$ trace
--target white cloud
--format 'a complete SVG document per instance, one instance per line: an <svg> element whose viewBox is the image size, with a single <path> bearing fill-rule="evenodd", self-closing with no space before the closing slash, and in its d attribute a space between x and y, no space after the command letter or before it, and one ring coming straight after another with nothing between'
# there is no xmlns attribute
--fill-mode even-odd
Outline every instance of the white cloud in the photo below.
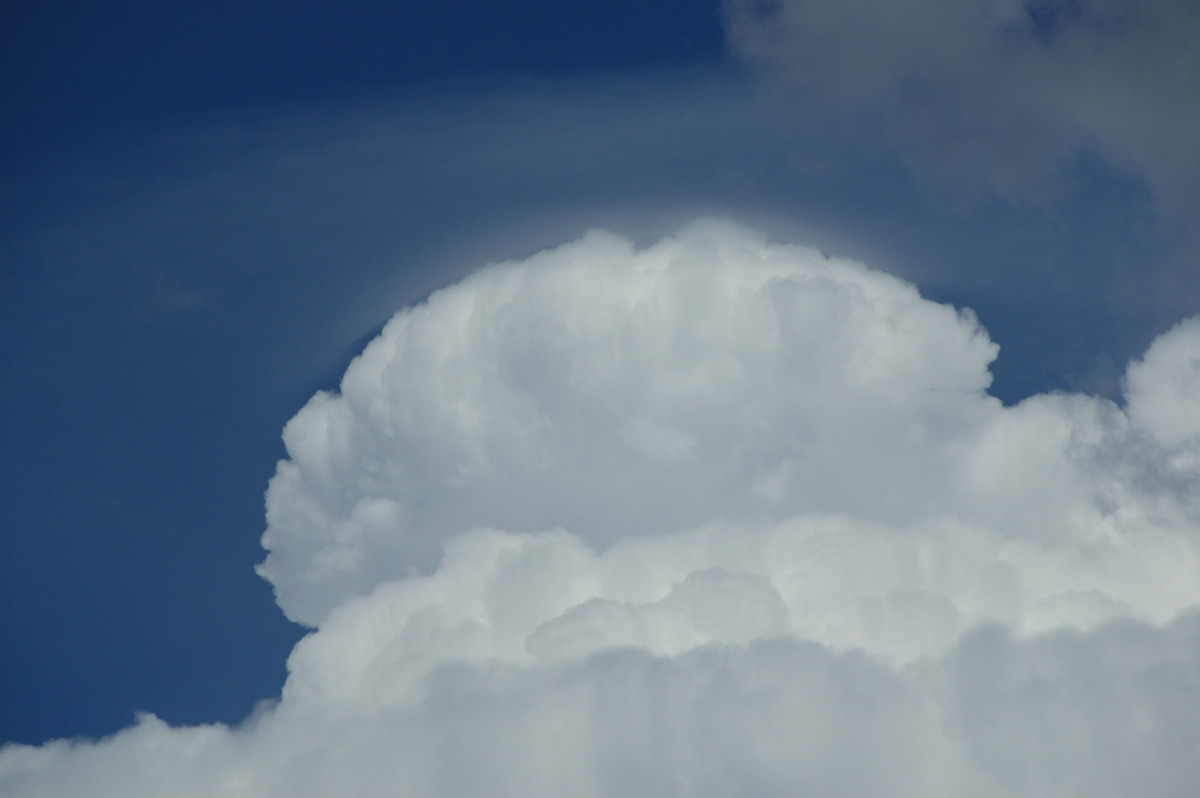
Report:
<svg viewBox="0 0 1200 798"><path fill-rule="evenodd" d="M1127 375L1126 394L1128 398L1130 416L1159 441L1168 446L1181 444L1200 435L1200 316L1183 321L1154 342L1143 359L1130 365Z"/></svg>
<svg viewBox="0 0 1200 798"><path fill-rule="evenodd" d="M267 561L263 567L291 618L315 625L330 608L412 568L427 571L436 564L444 538L477 525L520 531L563 526L594 546L687 527L722 514L785 518L798 511L853 512L864 517L906 521L930 509L926 482L956 466L936 447L997 404L982 395L995 349L971 317L922 300L912 287L888 276L802 248L779 247L732 227L703 225L637 253L624 238L598 233L526 261L487 269L395 318L348 370L339 396L319 395L290 422L284 434L291 460L280 467L268 493Z"/></svg>
<svg viewBox="0 0 1200 798"><path fill-rule="evenodd" d="M910 284L807 248L778 244L728 223L705 220L645 249L599 231L521 262L496 264L398 314L347 371L339 393L318 395L286 427L288 454L268 489L267 561L261 566L289 616L316 628L293 652L283 696L239 727L171 728L150 716L108 741L6 747L0 754L0 791L7 795L414 795L774 795L813 794L1183 796L1200 777L1189 742L1200 738L1200 496L1200 433L1188 413L1200 350L1196 317L1164 335L1128 373L1128 409L1084 395L1040 395L1008 408L986 394L995 347L971 314L922 299Z"/></svg>

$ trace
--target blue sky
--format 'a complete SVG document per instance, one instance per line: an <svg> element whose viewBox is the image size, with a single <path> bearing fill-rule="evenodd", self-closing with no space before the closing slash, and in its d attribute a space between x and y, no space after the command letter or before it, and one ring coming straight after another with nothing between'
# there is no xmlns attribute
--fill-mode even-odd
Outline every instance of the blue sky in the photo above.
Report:
<svg viewBox="0 0 1200 798"><path fill-rule="evenodd" d="M4 632L4 738L32 742L58 736L110 734L147 706L174 722L233 721L280 688L286 654L301 631L282 618L251 565L261 557L262 491L281 450L278 430L316 387L331 387L365 336L397 308L453 277L437 274L432 248L464 234L447 218L411 246L389 231L407 191L389 185L376 208L330 166L296 174L309 207L293 208L278 175L256 176L256 162L279 144L319 137L358 111L345 105L418 101L433 116L443 95L469 118L472 91L603 71L717 64L725 58L716 10L706 3L561 5L455 2L423 7L391 3L124 3L118 8L52 2L14 4L6 10L4 102L13 121L5 127L5 348L6 396ZM232 167L260 195L242 227L226 193L188 187ZM337 318L381 279L393 293L352 319ZM516 175L501 172L490 191L509 191ZM317 352L303 356L286 337L303 336ZM472 226L495 226L487 208L478 209ZM511 212L502 196L481 201ZM408 272L396 286L384 272ZM169 207L153 218L162 196Z"/></svg>
<svg viewBox="0 0 1200 798"><path fill-rule="evenodd" d="M854 259L914 284L926 299L972 309L998 349L990 393L1010 407L1035 394L1074 392L1126 405L1126 364L1200 308L1200 169L1196 46L1172 32L1200 30L1200 17L1184 3L1050 2L961 4L970 14L931 0L904 12L867 0L828 9L800 0L764 7L741 2L455 3L123 3L118 10L57 2L12 4L4 13L4 103L14 121L3 131L2 409L0 739L23 743L111 735L147 711L173 726L241 722L259 701L280 696L289 653L305 633L303 601L285 598L298 577L280 566L272 585L253 570L263 559L264 493L280 458L302 459L280 432L317 390L329 390L392 314L492 261L519 260L605 227L646 248L698 217L725 216L768 236ZM561 523L480 503L515 524ZM1181 629L1146 609L1157 633ZM1174 530L1195 530L1185 507ZM1196 358L1183 336L1174 351Z"/></svg>

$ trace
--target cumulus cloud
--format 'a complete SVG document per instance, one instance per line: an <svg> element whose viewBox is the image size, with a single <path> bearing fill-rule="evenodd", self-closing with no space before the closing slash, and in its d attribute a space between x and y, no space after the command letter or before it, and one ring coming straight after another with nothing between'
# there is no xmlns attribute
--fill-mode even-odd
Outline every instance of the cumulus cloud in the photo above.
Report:
<svg viewBox="0 0 1200 798"><path fill-rule="evenodd" d="M1197 411L1197 399L1200 395L1200 317L1194 317L1179 324L1155 341L1142 359L1130 365L1127 374L1126 392L1130 416L1165 445L1177 445L1200 435L1200 415Z"/></svg>
<svg viewBox="0 0 1200 798"><path fill-rule="evenodd" d="M266 576L288 616L315 629L294 648L282 696L237 727L171 728L150 715L109 740L9 747L0 752L0 791L7 795L752 795L836 794L943 795L1183 796L1200 778L1191 743L1200 738L1200 440L1195 418L1199 318L1165 333L1127 373L1127 405L1078 394L1040 395L1006 407L986 393L997 348L971 313L924 300L910 283L806 247L780 244L724 221L703 221L644 249L603 231L520 262L497 263L397 314L347 371L338 392L318 394L284 429L288 453L267 490Z"/></svg>
<svg viewBox="0 0 1200 798"><path fill-rule="evenodd" d="M442 540L455 532L482 525L515 531L564 527L593 546L685 528L717 516L786 517L802 509L906 522L931 501L921 483L951 476L932 446L912 445L910 437L951 435L990 403L960 401L963 394L982 396L995 348L971 316L923 300L909 284L809 250L780 248L742 232L704 225L638 253L621 237L600 233L519 264L501 264L432 296L426 304L397 316L346 372L339 395L318 394L283 432L291 460L281 466L268 491L267 560L263 567L291 618L315 625L347 595L366 593L378 583L436 565Z"/></svg>
<svg viewBox="0 0 1200 798"><path fill-rule="evenodd" d="M1200 71L1200 51L1193 45L1200 30L1200 7L1189 0L1126 2L1119 0L924 0L899 4L872 0L825 4L814 0L726 0L729 42L736 53L806 101L825 104L859 125L881 125L925 173L956 181L984 181L1013 196L1052 191L1054 172L1066 158L1081 150L1094 151L1120 168L1145 175L1174 212L1192 214L1200 183L1200 155L1193 143L1200 137L1200 108L1193 89Z"/></svg>

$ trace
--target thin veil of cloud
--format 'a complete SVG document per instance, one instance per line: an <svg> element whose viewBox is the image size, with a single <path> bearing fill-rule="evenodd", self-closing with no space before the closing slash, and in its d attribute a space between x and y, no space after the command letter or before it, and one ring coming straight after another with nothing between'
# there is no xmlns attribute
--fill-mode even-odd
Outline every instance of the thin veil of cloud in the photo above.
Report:
<svg viewBox="0 0 1200 798"><path fill-rule="evenodd" d="M1136 795L1184 797L1200 778L1192 744L1200 735L1200 431L1192 420L1199 355L1195 316L1165 333L1127 370L1127 406L1084 394L1041 394L1009 407L987 394L997 348L972 312L923 299L913 285L857 263L711 219L644 247L602 231L528 258L491 265L395 316L346 371L338 391L318 393L283 432L288 451L268 489L265 575L287 615L314 629L293 651L283 695L238 726L172 727L149 715L110 739L0 750L0 791L6 795L419 796L892 794L899 796Z"/></svg>
<svg viewBox="0 0 1200 798"><path fill-rule="evenodd" d="M43 338L80 310L63 304L61 286L92 316L104 311L87 298L112 295L110 327L133 317L239 344L222 359L250 363L244 383L266 392L284 385L312 388L314 372L332 380L353 352L347 349L396 309L495 257L520 256L598 225L650 242L698 215L727 214L778 236L858 257L918 283L941 298L983 310L1023 367L995 369L1000 393L1007 402L1050 387L1095 390L1116 398L1122 364L1200 303L1194 262L1175 252L1175 240L1158 225L1154 198L1139 181L1104 169L1087 171L1076 191L1050 210L998 205L944 203L917 185L895 153L848 134L815 109L762 100L743 79L713 69L479 85L436 85L390 97L311 107L244 109L123 136L13 184L13 194L29 200L5 247L6 258L25 267L33 296L13 295L14 304L38 309L18 322Z"/></svg>
<svg viewBox="0 0 1200 798"><path fill-rule="evenodd" d="M1200 179L1200 155L1193 143L1200 137L1200 107L1194 102L1194 85L1200 73L1200 51L1193 45L1200 30L1200 8L1187 0L1124 2L1117 0L926 0L901 4L864 0L833 4L796 0L761 3L750 0L728 0L725 4L732 49L775 81L799 92L797 98L827 104L861 122L878 121L922 169L946 179L986 180L1011 195L1050 190L1054 171L1078 149L1092 149L1119 166L1144 174L1173 213L1194 213Z"/></svg>

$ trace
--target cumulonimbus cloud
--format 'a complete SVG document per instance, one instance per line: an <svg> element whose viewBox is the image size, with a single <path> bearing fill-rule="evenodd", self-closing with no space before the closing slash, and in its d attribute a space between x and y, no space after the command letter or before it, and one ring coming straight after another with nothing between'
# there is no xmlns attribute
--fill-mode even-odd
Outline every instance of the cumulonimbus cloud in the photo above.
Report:
<svg viewBox="0 0 1200 798"><path fill-rule="evenodd" d="M972 314L926 300L902 280L721 221L703 221L644 249L602 231L524 261L496 264L398 314L348 369L338 392L318 394L285 428L288 452L268 490L265 575L288 616L315 629L293 650L283 696L238 727L171 728L150 715L107 741L7 747L0 755L0 790L6 795L755 795L791 794L1184 796L1200 775L1189 741L1200 737L1200 441L1194 387L1200 363L1196 318L1166 332L1128 372L1126 406L1084 395L1039 395L1007 408L986 393L996 348Z"/></svg>

